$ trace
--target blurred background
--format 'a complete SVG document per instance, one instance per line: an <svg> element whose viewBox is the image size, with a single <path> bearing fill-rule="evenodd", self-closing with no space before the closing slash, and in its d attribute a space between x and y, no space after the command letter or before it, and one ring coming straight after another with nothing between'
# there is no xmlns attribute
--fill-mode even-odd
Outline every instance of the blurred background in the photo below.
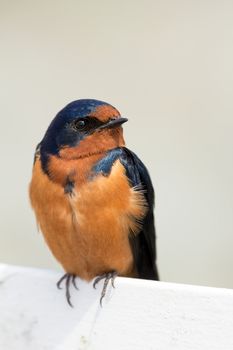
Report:
<svg viewBox="0 0 233 350"><path fill-rule="evenodd" d="M161 279L167 281L233 288L233 253L233 163L232 159L233 141L233 1L193 0L93 1L64 0L44 1L6 1L0 0L1 81L1 136L0 140L1 178L0 261L6 263L60 269L44 243L42 235L37 231L35 219L28 200L28 184L30 180L34 150L54 115L69 102L81 98L94 98L109 102L121 111L122 115L130 120L124 127L128 147L136 152L148 167L153 180L156 193L156 217L158 261Z"/></svg>

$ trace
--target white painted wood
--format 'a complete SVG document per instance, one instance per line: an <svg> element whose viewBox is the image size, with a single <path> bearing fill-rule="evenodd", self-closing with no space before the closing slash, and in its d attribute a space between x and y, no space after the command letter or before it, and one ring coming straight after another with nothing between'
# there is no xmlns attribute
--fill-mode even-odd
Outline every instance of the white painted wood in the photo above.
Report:
<svg viewBox="0 0 233 350"><path fill-rule="evenodd" d="M80 290L72 289L72 300L75 308L68 307L64 295L64 291L57 290L56 282L60 277L59 273L51 271L0 265L0 350L7 350L101 350L105 349L118 350L134 350L151 349L168 350L172 349L187 350L210 350L233 350L233 290L175 284L124 278L116 278L116 289L109 288L101 309L99 302L102 284L95 290L87 283L77 280Z"/></svg>

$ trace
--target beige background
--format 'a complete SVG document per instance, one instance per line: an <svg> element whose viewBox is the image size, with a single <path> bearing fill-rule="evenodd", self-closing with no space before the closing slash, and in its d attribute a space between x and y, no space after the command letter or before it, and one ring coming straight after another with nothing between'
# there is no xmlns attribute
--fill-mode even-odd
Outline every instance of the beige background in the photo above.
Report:
<svg viewBox="0 0 233 350"><path fill-rule="evenodd" d="M232 161L233 91L233 0L219 0L93 1L11 1L0 1L1 71L1 184L0 261L15 264L59 268L44 243L41 235L37 233L35 221L27 196L28 183L30 179L34 147L42 137L51 119L63 106L72 100L80 98L95 98L109 101L131 120L124 127L128 147L138 154L149 168L156 189L156 219L158 238L158 257L160 273L163 280L217 286L233 287L233 256L232 252L233 236L233 165Z"/></svg>

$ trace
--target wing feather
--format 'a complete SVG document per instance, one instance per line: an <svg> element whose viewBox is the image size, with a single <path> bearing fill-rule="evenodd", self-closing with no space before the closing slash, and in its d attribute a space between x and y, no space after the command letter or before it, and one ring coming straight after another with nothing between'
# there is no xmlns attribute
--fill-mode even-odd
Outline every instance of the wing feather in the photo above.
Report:
<svg viewBox="0 0 233 350"><path fill-rule="evenodd" d="M135 236L134 234L130 234L129 238L134 258L135 265L139 279L140 278L158 280L159 278L156 263L156 243L155 239L156 235L155 230L153 209L154 211L154 190L148 171L145 166L135 153L126 148L122 148L122 152L120 156L120 161L125 167L127 176L132 186L135 187L140 186L145 192L145 196L148 206L148 211L143 221L141 231Z"/></svg>

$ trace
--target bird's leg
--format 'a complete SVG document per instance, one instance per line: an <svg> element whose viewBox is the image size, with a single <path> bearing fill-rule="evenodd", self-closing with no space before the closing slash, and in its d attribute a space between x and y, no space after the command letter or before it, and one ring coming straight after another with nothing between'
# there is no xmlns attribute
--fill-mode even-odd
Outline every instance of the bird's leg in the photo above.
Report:
<svg viewBox="0 0 233 350"><path fill-rule="evenodd" d="M67 273L63 275L56 284L58 289L62 289L61 284L63 281L64 280L66 279L68 274Z"/></svg>
<svg viewBox="0 0 233 350"><path fill-rule="evenodd" d="M74 275L72 275L72 283L75 289L78 290L79 290L79 289L76 284L76 280L75 282L76 276Z"/></svg>
<svg viewBox="0 0 233 350"><path fill-rule="evenodd" d="M66 298L68 303L72 308L73 306L70 299L71 299L70 290L70 284L72 283L74 287L78 290L78 288L75 281L76 276L73 274L65 273L57 283L57 285L58 289L62 289L61 285L64 280L65 282L66 294Z"/></svg>
<svg viewBox="0 0 233 350"><path fill-rule="evenodd" d="M110 280L111 280L112 287L115 288L114 281L117 276L117 272L116 271L112 271L104 274L96 278L93 284L93 287L96 288L96 286L100 280L104 279L104 283L101 295L100 302L101 308L102 306L102 301L106 294L107 287Z"/></svg>

